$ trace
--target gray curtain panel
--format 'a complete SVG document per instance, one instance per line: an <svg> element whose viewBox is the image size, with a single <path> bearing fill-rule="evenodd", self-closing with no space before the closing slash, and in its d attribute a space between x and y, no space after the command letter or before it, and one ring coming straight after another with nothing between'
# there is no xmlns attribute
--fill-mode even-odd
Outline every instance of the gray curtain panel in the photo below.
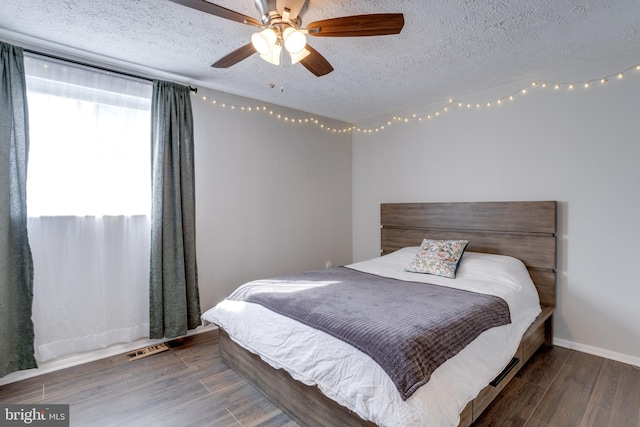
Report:
<svg viewBox="0 0 640 427"><path fill-rule="evenodd" d="M189 88L169 82L154 81L151 112L152 134L152 212L150 278L150 338L174 337L186 334L188 329L192 329L201 324L196 258L195 231L195 198L193 120Z"/></svg>
<svg viewBox="0 0 640 427"><path fill-rule="evenodd" d="M0 41L0 378L14 371L37 367L34 352L34 328L32 320L33 278L33 264L27 230L26 186L28 154L28 118L23 53L22 49Z"/></svg>

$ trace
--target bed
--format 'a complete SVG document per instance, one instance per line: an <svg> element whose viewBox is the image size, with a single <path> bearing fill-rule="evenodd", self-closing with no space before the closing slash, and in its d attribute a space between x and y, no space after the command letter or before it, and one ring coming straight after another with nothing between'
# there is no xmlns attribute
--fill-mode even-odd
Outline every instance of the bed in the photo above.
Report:
<svg viewBox="0 0 640 427"><path fill-rule="evenodd" d="M369 418L383 425L471 425L530 357L542 345L551 345L553 330L553 313L555 306L556 202L481 202L477 203L394 203L381 205L381 258L388 264L406 265L424 239L457 239L470 241L461 260L456 283L465 283L478 262L505 262L531 283L537 312L528 311L521 320L519 311L513 312L512 296L505 296L515 318L513 323L488 330L435 370L431 379L406 398L398 399L390 388L388 378L366 355L360 360L359 350L289 318L282 327L278 315L257 304L229 301L224 315L216 307L203 315L203 319L220 325L220 354L225 362L252 382L274 403L301 425L375 425ZM378 275L378 260L370 262L355 263L348 268ZM490 362L475 352L487 346L502 348ZM254 310L239 322L230 320L231 312L242 312L237 303ZM305 345L293 342L290 347L266 338L270 332L290 343L292 336L299 337ZM304 354L310 343L317 344L319 353L308 357ZM316 366L329 366L330 375L322 371L308 373L299 369L316 370ZM319 361L307 367L297 359ZM369 394L361 392L369 388L376 389ZM411 273L399 273L398 280L406 280L402 275ZM440 284L439 279L432 279L428 283ZM491 338L503 344L491 344ZM295 355L287 361L287 353Z"/></svg>

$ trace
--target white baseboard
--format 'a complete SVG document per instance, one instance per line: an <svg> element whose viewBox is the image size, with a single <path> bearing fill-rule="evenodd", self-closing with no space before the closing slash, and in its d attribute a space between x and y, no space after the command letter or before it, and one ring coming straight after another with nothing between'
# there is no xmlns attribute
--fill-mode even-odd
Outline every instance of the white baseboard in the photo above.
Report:
<svg viewBox="0 0 640 427"><path fill-rule="evenodd" d="M30 378L63 369L124 353L163 342L171 341L175 338L169 339L143 339L128 343L114 345L106 348L84 353L67 356L38 364L39 368L14 372L5 376L0 379L0 386ZM195 335L217 329L215 325L211 324L207 326L201 326L188 332L187 336Z"/></svg>
<svg viewBox="0 0 640 427"><path fill-rule="evenodd" d="M635 357L600 348L586 345L554 337L553 343L558 346L575 350L601 357L624 363L638 367L640 367L640 357Z"/></svg>

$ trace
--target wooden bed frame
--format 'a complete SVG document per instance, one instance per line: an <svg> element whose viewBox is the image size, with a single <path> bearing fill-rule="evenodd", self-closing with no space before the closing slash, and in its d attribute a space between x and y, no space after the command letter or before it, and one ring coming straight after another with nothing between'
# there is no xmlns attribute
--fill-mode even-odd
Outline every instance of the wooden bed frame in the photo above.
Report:
<svg viewBox="0 0 640 427"><path fill-rule="evenodd" d="M387 254L406 246L419 246L423 238L440 239L462 239L471 240L466 250L471 251L514 256L523 261L527 267L539 293L542 312L526 332L510 366L506 369L472 401L462 410L459 426L468 426L472 424L541 345L552 345L553 333L553 314L556 303L556 201L539 202L416 203L381 204L381 254ZM305 426L327 426L332 425L371 426L375 425L326 397L317 387L310 387L292 379L286 371L274 369L259 358L233 342L224 330L220 330L220 355L225 362L255 385L274 403L299 424Z"/></svg>

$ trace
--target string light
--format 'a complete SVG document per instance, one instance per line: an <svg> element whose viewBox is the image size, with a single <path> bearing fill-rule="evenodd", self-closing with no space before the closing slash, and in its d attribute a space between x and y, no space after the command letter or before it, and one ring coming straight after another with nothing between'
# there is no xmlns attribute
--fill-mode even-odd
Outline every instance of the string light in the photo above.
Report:
<svg viewBox="0 0 640 427"><path fill-rule="evenodd" d="M502 106L506 100L511 101L515 101L517 97L527 95L530 89L544 89L551 87L557 91L564 89L569 91L573 91L577 88L589 89L593 84L598 82L603 85L609 82L612 77L616 77L617 81L623 79L628 71L633 70L640 72L640 65L636 65L623 71L602 77L587 81L579 82L568 82L536 81L532 82L525 87L505 96L492 100L476 103L469 102L452 98L448 98L448 104L443 108L421 115L415 113L411 114L410 118L421 122L424 120L430 120L449 110L449 107L457 105L460 108L470 109L475 106L475 109L490 108L495 105ZM410 120L399 116L395 116L393 121L406 123ZM391 125L390 121L387 125Z"/></svg>
<svg viewBox="0 0 640 427"><path fill-rule="evenodd" d="M535 81L512 93L492 100L472 103L467 101L450 98L445 106L425 114L413 113L407 117L399 116L394 116L383 124L373 128L362 128L352 125L341 128L331 127L314 117L301 117L295 118L281 115L263 105L237 105L222 103L214 99L209 101L212 106L249 113L256 112L262 112L293 125L314 125L321 129L335 134L350 133L354 132L367 134L378 133L388 129L395 123L402 123L406 124L416 120L420 122L432 120L450 111L450 107L455 106L459 108L474 109L490 108L495 105L502 106L506 100L513 101L519 96L524 96L528 93L528 89L545 89L550 86L556 91L563 89L573 92L577 88L589 89L594 84L607 85L612 79L623 80L629 71L640 72L640 65L635 65L622 71L587 81L575 82ZM202 95L202 101L207 102L207 97Z"/></svg>

